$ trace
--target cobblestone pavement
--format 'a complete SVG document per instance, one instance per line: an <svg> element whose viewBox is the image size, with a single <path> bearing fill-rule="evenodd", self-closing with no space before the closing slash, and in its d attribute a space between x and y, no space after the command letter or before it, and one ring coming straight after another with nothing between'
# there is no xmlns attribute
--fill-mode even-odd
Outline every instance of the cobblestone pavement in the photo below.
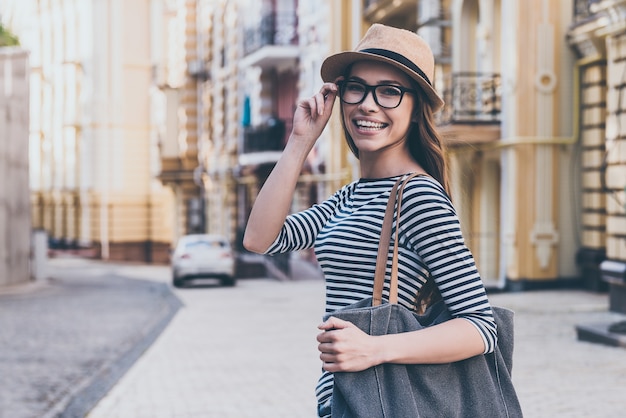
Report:
<svg viewBox="0 0 626 418"><path fill-rule="evenodd" d="M95 404L128 369L161 332L181 304L165 284L153 281L130 279L116 274L115 266L98 263L86 264L80 260L67 259L51 262L49 280L0 289L0 418L55 417L63 412L65 417L81 416Z"/></svg>
<svg viewBox="0 0 626 418"><path fill-rule="evenodd" d="M315 338L323 307L323 284L321 280L280 281L260 278L240 280L234 288L222 288L210 282L173 291L183 305L156 340L88 414L88 418L107 418L304 417L315 417L314 387L320 370ZM493 304L510 308L516 312L516 341L513 376L526 417L591 417L596 418L623 417L626 410L626 349L577 341L575 329L577 324L623 320L623 316L608 312L608 295L574 290L556 290L512 293L497 293L489 295ZM150 280L158 284L169 285L170 276L168 267L128 266L116 269L116 275ZM298 276L312 279L316 272L308 270Z"/></svg>

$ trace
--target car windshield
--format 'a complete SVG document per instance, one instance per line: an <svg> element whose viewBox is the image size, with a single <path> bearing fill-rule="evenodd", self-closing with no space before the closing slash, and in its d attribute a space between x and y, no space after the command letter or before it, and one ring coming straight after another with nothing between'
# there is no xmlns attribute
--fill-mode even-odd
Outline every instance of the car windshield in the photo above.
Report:
<svg viewBox="0 0 626 418"><path fill-rule="evenodd" d="M226 248L226 243L222 241L196 240L198 241L187 242L184 247L186 251L194 251L210 249L215 249Z"/></svg>

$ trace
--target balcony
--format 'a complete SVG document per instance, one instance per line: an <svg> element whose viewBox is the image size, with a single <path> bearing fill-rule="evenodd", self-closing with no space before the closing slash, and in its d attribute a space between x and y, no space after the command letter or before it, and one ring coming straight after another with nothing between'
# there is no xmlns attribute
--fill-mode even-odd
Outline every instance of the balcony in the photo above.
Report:
<svg viewBox="0 0 626 418"><path fill-rule="evenodd" d="M588 20L593 17L596 12L596 5L600 3L603 0L574 0L573 6L574 8L573 12L574 22L579 23Z"/></svg>
<svg viewBox="0 0 626 418"><path fill-rule="evenodd" d="M245 30L244 41L244 57L240 64L242 67L259 66L263 68L271 68L290 67L296 64L299 53L298 49L297 18L295 13L272 13L264 16L261 20L259 25Z"/></svg>
<svg viewBox="0 0 626 418"><path fill-rule="evenodd" d="M263 164L276 162L284 149L286 129L286 124L283 120L272 118L263 125L247 127L244 131L242 148L239 154L239 164L242 166Z"/></svg>
<svg viewBox="0 0 626 418"><path fill-rule="evenodd" d="M444 109L436 115L438 127L446 142L450 146L495 142L501 138L501 79L499 74L495 73L460 72L452 74L445 82L446 89L443 93L443 97L446 103Z"/></svg>
<svg viewBox="0 0 626 418"><path fill-rule="evenodd" d="M444 93L444 98L446 105L441 115L441 123L456 123L471 124L482 123L499 124L501 120L501 82L500 75L495 73L460 72L451 74L447 89Z"/></svg>
<svg viewBox="0 0 626 418"><path fill-rule="evenodd" d="M452 19L450 10L443 7L441 3L433 5L420 2L420 6L418 14L418 34L422 36L431 47L436 63L440 65L447 65L452 63L452 48L450 43L452 38L451 33Z"/></svg>
<svg viewBox="0 0 626 418"><path fill-rule="evenodd" d="M592 59L599 59L606 56L606 37L623 33L626 20L626 0L574 0L573 21L568 32L567 37L569 43L577 53L579 58Z"/></svg>

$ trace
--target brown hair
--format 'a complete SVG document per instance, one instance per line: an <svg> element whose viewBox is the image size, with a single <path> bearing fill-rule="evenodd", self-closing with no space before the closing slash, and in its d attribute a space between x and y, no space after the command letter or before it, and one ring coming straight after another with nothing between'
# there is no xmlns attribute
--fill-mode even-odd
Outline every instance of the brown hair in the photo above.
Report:
<svg viewBox="0 0 626 418"><path fill-rule="evenodd" d="M445 148L441 137L436 129L433 112L430 105L422 94L416 94L414 105L414 120L411 124L407 137L408 148L412 157L427 173L441 184L446 194L450 197L450 190L447 166L445 158ZM442 298L434 279L430 275L416 296L415 301L415 311L422 314L426 308ZM343 106L340 106L341 120L346 141L352 153L359 159L359 153L345 126ZM413 88L419 92L423 91L413 82ZM350 66L347 72L349 74Z"/></svg>
<svg viewBox="0 0 626 418"><path fill-rule="evenodd" d="M437 180L442 186L449 197L450 193L449 181L443 141L436 129L432 109L420 95L415 95L415 120L412 124L408 136L408 146L411 155L429 175ZM429 274L428 278L417 294L415 300L415 311L423 314L427 307L442 299L441 295L433 277Z"/></svg>

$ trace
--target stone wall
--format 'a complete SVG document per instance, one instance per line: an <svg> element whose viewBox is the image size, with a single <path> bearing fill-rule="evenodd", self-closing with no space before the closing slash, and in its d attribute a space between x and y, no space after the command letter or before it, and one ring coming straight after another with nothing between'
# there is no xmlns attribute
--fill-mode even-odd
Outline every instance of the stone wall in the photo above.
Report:
<svg viewBox="0 0 626 418"><path fill-rule="evenodd" d="M30 280L30 271L29 267L31 248L30 196L29 185L29 69L27 52L17 47L0 48L0 287Z"/></svg>

